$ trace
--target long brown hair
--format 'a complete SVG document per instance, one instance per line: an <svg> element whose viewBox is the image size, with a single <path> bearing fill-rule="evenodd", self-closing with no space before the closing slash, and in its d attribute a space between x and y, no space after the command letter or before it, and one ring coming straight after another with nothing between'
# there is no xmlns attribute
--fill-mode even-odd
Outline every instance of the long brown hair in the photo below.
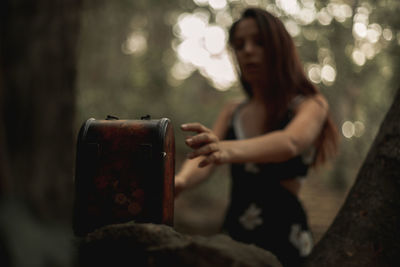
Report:
<svg viewBox="0 0 400 267"><path fill-rule="evenodd" d="M287 113L287 109L292 98L297 95L311 96L319 93L317 88L309 81L305 73L292 38L281 21L267 11L257 8L249 8L244 11L240 19L235 22L230 29L229 34L229 43L233 46L234 35L237 26L242 19L253 18L259 27L260 35L265 51L265 59L268 64L266 76L268 74L268 89L264 91L264 99L266 112L273 116L268 116L267 126L269 130L276 129ZM338 145L338 131L329 113L323 127L321 133L316 142L317 154L314 165L318 165L336 154ZM250 85L241 77L242 86L250 98L253 94Z"/></svg>

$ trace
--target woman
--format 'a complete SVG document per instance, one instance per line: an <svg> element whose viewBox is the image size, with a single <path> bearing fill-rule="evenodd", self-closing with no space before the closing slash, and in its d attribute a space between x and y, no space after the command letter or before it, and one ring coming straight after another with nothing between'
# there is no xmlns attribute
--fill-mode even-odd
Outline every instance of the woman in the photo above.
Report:
<svg viewBox="0 0 400 267"><path fill-rule="evenodd" d="M338 136L329 114L327 101L306 77L295 48L293 41L280 20L262 9L246 9L241 18L231 26L229 42L234 52L240 71L242 83L249 99L241 103L231 103L225 106L216 121L212 130L198 123L189 123L181 126L182 130L198 133L186 139L186 144L193 150L188 156L175 180L176 193L193 186L205 179L216 165L227 163L231 164L232 185L231 198L223 228L234 239L259 246L273 252L285 266L298 266L311 251L312 241L305 214L298 197L302 178L306 176L308 169L321 164L336 153Z"/></svg>

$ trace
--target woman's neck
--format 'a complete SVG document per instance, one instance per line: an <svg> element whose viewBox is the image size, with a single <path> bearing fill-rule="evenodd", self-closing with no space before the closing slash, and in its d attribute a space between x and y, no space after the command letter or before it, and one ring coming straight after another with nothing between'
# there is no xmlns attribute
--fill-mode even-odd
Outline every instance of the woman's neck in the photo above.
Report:
<svg viewBox="0 0 400 267"><path fill-rule="evenodd" d="M260 104L265 105L265 100L266 102L265 95L265 91L268 90L268 89L266 85L258 84L255 84L251 85L253 95L251 99L251 102L255 104Z"/></svg>

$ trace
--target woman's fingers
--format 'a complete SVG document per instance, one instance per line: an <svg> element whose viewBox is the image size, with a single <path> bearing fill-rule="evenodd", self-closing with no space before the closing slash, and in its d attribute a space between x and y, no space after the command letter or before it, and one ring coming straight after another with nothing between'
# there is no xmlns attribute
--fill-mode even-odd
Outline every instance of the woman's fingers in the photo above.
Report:
<svg viewBox="0 0 400 267"><path fill-rule="evenodd" d="M219 140L214 134L208 133L201 133L197 135L190 137L185 140L185 143L192 148L197 148L205 144L214 143L214 142L218 142Z"/></svg>
<svg viewBox="0 0 400 267"><path fill-rule="evenodd" d="M220 151L216 151L216 152L210 154L201 161L198 166L199 167L201 168L206 166L210 164L219 164L223 163L222 160L222 155Z"/></svg>
<svg viewBox="0 0 400 267"><path fill-rule="evenodd" d="M203 125L199 123L186 123L181 125L181 129L184 131L190 131L200 133L207 132L211 132L211 130Z"/></svg>
<svg viewBox="0 0 400 267"><path fill-rule="evenodd" d="M195 149L205 144L207 144L213 142L218 142L218 138L214 135L212 131L203 125L199 123L195 122L197 123L188 123L181 125L181 129L184 131L197 132L198 134L194 136L186 137L185 139L185 143L192 148Z"/></svg>
<svg viewBox="0 0 400 267"><path fill-rule="evenodd" d="M180 126L183 131L195 132L199 134L192 136L186 137L185 143L194 150L188 154L188 158L191 159L201 156L204 156L204 159L199 163L199 167L204 167L210 164L215 163L217 164L222 162L221 159L221 153L219 145L219 138L209 129L203 125L199 123L188 123Z"/></svg>
<svg viewBox="0 0 400 267"><path fill-rule="evenodd" d="M218 145L215 143L209 143L211 144L204 145L188 154L188 158L192 159L197 157L200 156L204 155L205 156L209 155L214 152L218 151L219 149Z"/></svg>

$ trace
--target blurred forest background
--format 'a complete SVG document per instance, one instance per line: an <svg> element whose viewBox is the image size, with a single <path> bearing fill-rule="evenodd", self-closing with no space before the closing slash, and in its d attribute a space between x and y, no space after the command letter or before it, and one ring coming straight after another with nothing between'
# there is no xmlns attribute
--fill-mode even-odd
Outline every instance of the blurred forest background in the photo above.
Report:
<svg viewBox="0 0 400 267"><path fill-rule="evenodd" d="M109 114L122 118L136 119L148 113L154 118L169 117L175 125L177 170L189 149L184 146L184 137L179 129L179 124L196 121L211 127L222 105L231 99L244 97L236 77L236 68L226 45L228 28L246 6L256 6L264 8L281 18L295 41L303 61L306 73L328 99L342 138L339 157L330 165L310 174L301 196L308 210L316 239L326 230L341 204L366 154L399 84L400 75L400 18L396 15L400 10L399 1L367 1L345 0L318 1L312 0L250 0L236 1L232 0L144 1L94 2L87 0L83 10L79 49L76 132L84 120L90 117L103 118ZM210 180L189 192L185 192L176 202L175 225L178 230L190 233L212 234L218 231L228 199L229 182L227 169L223 167L215 173Z"/></svg>
<svg viewBox="0 0 400 267"><path fill-rule="evenodd" d="M78 10L80 21L77 50L76 82L71 96L75 97L72 135L76 138L81 125L88 118L104 119L108 114L124 119L137 119L148 114L155 119L166 117L171 119L175 129L176 149L176 166L178 170L188 151L183 142L184 136L179 129L179 125L185 122L199 121L210 128L222 105L230 100L244 97L237 79L236 66L226 45L228 28L239 16L242 10L249 6L259 6L280 17L295 41L308 76L327 98L342 138L339 157L328 166L312 172L306 181L301 196L309 215L312 229L317 241L329 226L352 184L385 114L400 83L400 3L396 0L205 0L136 0L106 1L84 0ZM175 228L184 233L209 235L217 233L229 198L229 174L226 167L221 167L209 180L192 190L185 192L177 199L175 209ZM59 266L69 266L72 249L69 219L67 215L62 224L50 224L41 233L27 221L19 222L19 226L34 229L24 236L36 241L26 247L57 254L51 260ZM60 189L52 197L58 205L56 209L65 213L71 208L72 183L63 181ZM62 180L72 178L70 165L74 160L75 146L64 153L68 159ZM18 247L14 254L21 266L27 266L23 256L28 255L21 244L23 237L12 246ZM46 245L38 246L38 241Z"/></svg>

